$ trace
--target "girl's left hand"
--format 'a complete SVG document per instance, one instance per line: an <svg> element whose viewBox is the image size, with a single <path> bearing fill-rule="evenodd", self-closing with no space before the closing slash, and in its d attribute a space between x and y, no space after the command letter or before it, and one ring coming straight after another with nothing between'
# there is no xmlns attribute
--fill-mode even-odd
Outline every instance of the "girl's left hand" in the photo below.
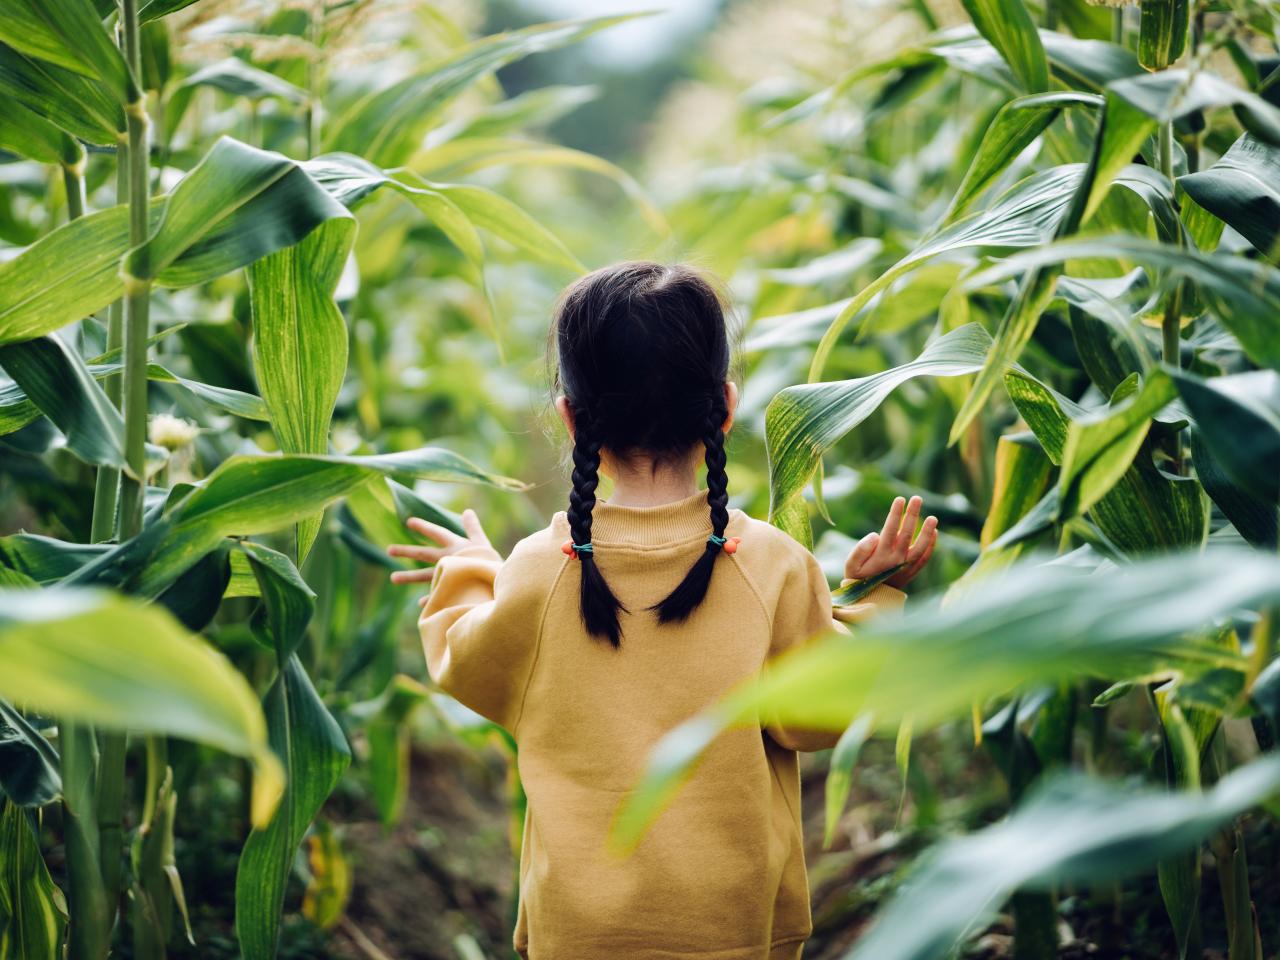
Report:
<svg viewBox="0 0 1280 960"><path fill-rule="evenodd" d="M895 567L902 567L884 582L898 589L906 586L919 572L930 559L937 540L937 518L928 516L921 525L919 535L913 539L923 500L915 495L908 504L902 497L895 498L881 533L869 533L859 541L847 559L845 567L845 577L851 579L868 579Z"/></svg>
<svg viewBox="0 0 1280 960"><path fill-rule="evenodd" d="M474 510L468 509L463 512L461 520L466 536L461 536L444 527L417 517L410 517L405 524L408 529L438 543L439 548L414 544L393 544L387 547L388 556L401 557L433 565L444 557L469 547L482 546L493 549ZM430 582L434 574L433 566L418 569L393 571L390 575L390 581L397 584L419 582Z"/></svg>

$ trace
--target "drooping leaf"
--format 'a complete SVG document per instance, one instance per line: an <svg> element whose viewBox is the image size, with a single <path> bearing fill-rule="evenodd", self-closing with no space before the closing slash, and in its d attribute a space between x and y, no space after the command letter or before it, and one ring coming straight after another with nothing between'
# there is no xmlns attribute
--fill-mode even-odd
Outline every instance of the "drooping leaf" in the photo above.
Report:
<svg viewBox="0 0 1280 960"><path fill-rule="evenodd" d="M0 700L0 792L19 807L38 807L53 801L62 792L57 752L24 716L5 701Z"/></svg>
<svg viewBox="0 0 1280 960"><path fill-rule="evenodd" d="M1220 159L1207 169L1178 178L1178 183L1196 203L1238 231L1274 262L1278 258L1277 243L1280 239L1280 147L1262 142L1246 133L1240 137Z"/></svg>
<svg viewBox="0 0 1280 960"><path fill-rule="evenodd" d="M1258 371L1204 379L1185 371L1168 369L1177 389L1199 426L1202 441L1235 484L1267 504L1280 504L1280 376L1274 371Z"/></svg>
<svg viewBox="0 0 1280 960"><path fill-rule="evenodd" d="M123 269L131 276L171 286L186 286L219 276L297 243L326 221L351 217L297 163L280 154L251 147L229 137L221 137L198 164L182 178L164 203L162 217L145 243L127 253Z"/></svg>
<svg viewBox="0 0 1280 960"><path fill-rule="evenodd" d="M254 761L256 771L252 809L255 822L265 822L280 795L281 769L266 744L266 724L249 684L221 653L180 627L167 612L103 591L56 588L49 590L0 590L0 660L7 666L0 674L0 696L63 719L90 723L104 729L177 736L202 742Z"/></svg>
<svg viewBox="0 0 1280 960"><path fill-rule="evenodd" d="M1150 0L1140 5L1140 20L1137 50L1139 62L1149 71L1162 71L1180 58L1186 47L1189 29L1191 3L1187 0Z"/></svg>
<svg viewBox="0 0 1280 960"><path fill-rule="evenodd" d="M324 149L358 154L385 168L406 163L428 129L450 102L479 78L522 57L570 44L631 17L621 16L542 24L478 39L425 66L423 70L363 98L335 120L328 133Z"/></svg>
<svg viewBox="0 0 1280 960"><path fill-rule="evenodd" d="M974 372L981 364L991 340L979 324L968 324L934 341L914 361L881 373L858 379L792 386L779 392L769 403L765 416L766 445L769 453L771 498L770 519L778 525L790 503L798 498L816 470L825 451L872 413L898 385L918 375L951 376Z"/></svg>
<svg viewBox="0 0 1280 960"><path fill-rule="evenodd" d="M625 850L637 842L647 823L665 806L705 747L725 729L757 721L761 710L783 722L816 729L842 730L857 716L870 712L878 730L891 731L908 715L918 730L969 712L971 704L1036 684L1057 683L1079 676L1127 677L1200 672L1217 667L1244 671L1244 659L1192 631L1234 610L1272 602L1280 596L1280 559L1240 550L1215 550L1177 554L1098 571L1093 577L1065 564L1021 564L944 604L916 605L900 618L882 618L862 624L856 637L838 633L786 656L764 679L747 683L666 735L653 752L644 778L619 806L611 831L611 845Z"/></svg>
<svg viewBox="0 0 1280 960"><path fill-rule="evenodd" d="M1193 283L1213 313L1237 337L1247 353L1259 363L1280 370L1280 342L1269 319L1280 311L1280 270L1267 263L1222 252L1205 253L1133 236L1109 235L1053 242L1034 250L1017 252L987 269L971 276L965 283L965 289L971 291L1018 276L1038 266L1075 260L1122 259L1176 275Z"/></svg>
<svg viewBox="0 0 1280 960"><path fill-rule="evenodd" d="M229 57L198 69L182 82L183 87L209 86L229 94L256 100L273 97L295 104L303 103L307 96L305 91L280 77L255 67L238 57Z"/></svg>
<svg viewBox="0 0 1280 960"><path fill-rule="evenodd" d="M1131 467L1091 506L1090 514L1109 539L1127 553L1142 553L1200 545L1206 532L1207 518L1199 485L1191 478L1171 476L1158 469L1146 452L1134 457ZM1011 370L1005 377L1006 391L1054 464L1061 464L1074 421L1090 422L1096 416L1044 385L1023 370ZM1053 512L1046 515L1035 511L1039 530L1061 514L1060 487L1055 490L1052 506ZM1023 532L1036 532L1036 526Z"/></svg>
<svg viewBox="0 0 1280 960"><path fill-rule="evenodd" d="M1197 427L1191 431L1191 455L1196 475L1208 495L1245 540L1255 546L1275 551L1280 535L1280 517L1276 505L1255 496L1238 486L1222 467L1203 439L1203 431Z"/></svg>
<svg viewBox="0 0 1280 960"><path fill-rule="evenodd" d="M1002 106L986 131L942 222L949 223L964 213L974 200L1002 172L1066 109L1080 106L1098 108L1103 106L1103 99L1095 95L1070 92L1037 93L1012 100Z"/></svg>
<svg viewBox="0 0 1280 960"><path fill-rule="evenodd" d="M79 139L99 145L114 145L126 125L122 104L101 85L72 70L30 58L4 43L0 43L0 93Z"/></svg>
<svg viewBox="0 0 1280 960"><path fill-rule="evenodd" d="M341 729L321 701L296 654L288 657L265 699L264 706L270 731L271 748L289 770L283 798L269 822L252 831L242 851L236 878L236 932L245 960L274 960L285 891L296 852L310 824L350 762L350 749Z"/></svg>
<svg viewBox="0 0 1280 960"><path fill-rule="evenodd" d="M25 342L0 345L0 364L24 395L60 429L66 438L67 448L86 463L127 469L124 453L124 422L118 409L112 403L79 356L57 337L49 336Z"/></svg>
<svg viewBox="0 0 1280 960"><path fill-rule="evenodd" d="M1101 414L1072 420L1064 447L1059 478L1059 508L1063 516L1069 517L1087 511L1113 488L1129 469L1145 440L1153 416L1176 396L1176 389L1168 376L1157 370L1138 387L1136 373L1118 387L1107 410Z"/></svg>
<svg viewBox="0 0 1280 960"><path fill-rule="evenodd" d="M328 449L329 424L347 366L348 335L345 321L333 296L354 241L355 221L345 217L332 219L296 244L266 256L249 266L249 278L254 331L253 346L254 369L279 447L286 453L324 454ZM315 515L298 524L297 549L299 558L304 560L319 530L321 516Z"/></svg>
<svg viewBox="0 0 1280 960"><path fill-rule="evenodd" d="M1195 112L1206 112L1217 108L1232 107L1243 125L1255 136L1269 144L1280 145L1280 109L1256 94L1232 84L1218 76L1203 70L1192 72L1181 69L1169 69L1116 81L1109 86L1110 94L1129 103L1154 121L1164 122L1179 120Z"/></svg>
<svg viewBox="0 0 1280 960"><path fill-rule="evenodd" d="M0 797L0 956L36 960L58 960L61 954L67 917L64 897L53 881L41 854L39 841L26 812L18 805Z"/></svg>
<svg viewBox="0 0 1280 960"><path fill-rule="evenodd" d="M129 251L127 209L121 205L78 218L53 231L0 267L0 344L42 336L104 308L122 295L121 257L132 276L152 280L160 286L181 287L209 281L298 242L324 221L351 217L298 164L282 155L255 149L224 136L168 196L152 201L150 239L135 250Z"/></svg>
<svg viewBox="0 0 1280 960"><path fill-rule="evenodd" d="M1011 893L1020 888L1051 890L1057 885L1104 883L1151 868L1156 862L1187 850L1244 812L1267 799L1280 785L1280 758L1266 758L1231 772L1210 791L1171 793L1123 786L1077 774L1060 774L1037 786L1010 817L973 835L949 841L927 854L914 870L910 882L878 915L871 929L848 955L851 960L927 960L948 954L969 932L982 929Z"/></svg>
<svg viewBox="0 0 1280 960"><path fill-rule="evenodd" d="M825 783L825 811L824 846L829 847L834 837L837 824L851 792L853 772L862 748L872 731L872 718L866 715L855 719L841 736L832 753Z"/></svg>
<svg viewBox="0 0 1280 960"><path fill-rule="evenodd" d="M1000 53L1025 91L1032 94L1044 92L1048 87L1048 67L1043 46L1038 32L1025 5L1019 0L963 0L964 7L977 29Z"/></svg>
<svg viewBox="0 0 1280 960"><path fill-rule="evenodd" d="M135 94L137 87L122 52L105 28L91 0L61 0L55 5L38 0L0 0L0 40L31 57L100 81L110 90L121 104L128 102Z"/></svg>

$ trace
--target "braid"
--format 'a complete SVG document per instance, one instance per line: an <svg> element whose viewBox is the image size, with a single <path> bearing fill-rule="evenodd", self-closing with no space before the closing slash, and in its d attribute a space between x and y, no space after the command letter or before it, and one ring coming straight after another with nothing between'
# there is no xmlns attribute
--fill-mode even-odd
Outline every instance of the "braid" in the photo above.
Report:
<svg viewBox="0 0 1280 960"><path fill-rule="evenodd" d="M718 393L709 405L703 438L707 471L707 496L714 539L709 538L702 554L690 569L680 584L664 599L654 606L661 622L683 621L696 609L705 597L717 557L722 551L724 533L729 520L726 465L723 425L728 414L722 396Z"/></svg>
<svg viewBox="0 0 1280 960"><path fill-rule="evenodd" d="M572 457L574 464L567 516L574 544L591 544L592 514L596 501L595 492L598 486L601 445L589 420L578 411ZM581 569L580 612L589 633L606 639L616 648L620 646L620 627L618 613L626 609L612 592L595 562L593 550L584 550L577 553Z"/></svg>

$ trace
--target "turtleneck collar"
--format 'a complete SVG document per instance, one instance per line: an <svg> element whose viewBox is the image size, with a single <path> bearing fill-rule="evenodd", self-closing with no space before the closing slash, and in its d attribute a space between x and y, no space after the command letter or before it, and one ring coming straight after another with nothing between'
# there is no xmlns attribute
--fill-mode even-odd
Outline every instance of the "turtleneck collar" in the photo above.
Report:
<svg viewBox="0 0 1280 960"><path fill-rule="evenodd" d="M707 493L705 489L685 498L660 505L640 507L616 505L603 500L597 502L593 510L592 541L599 543L621 543L651 546L708 536L711 531L710 510L706 499Z"/></svg>

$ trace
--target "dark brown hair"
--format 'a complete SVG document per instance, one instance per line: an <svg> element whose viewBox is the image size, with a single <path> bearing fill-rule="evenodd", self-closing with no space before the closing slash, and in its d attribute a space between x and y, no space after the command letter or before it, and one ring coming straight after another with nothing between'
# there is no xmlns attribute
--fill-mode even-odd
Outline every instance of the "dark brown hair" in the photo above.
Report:
<svg viewBox="0 0 1280 960"><path fill-rule="evenodd" d="M567 514L574 544L589 545L602 448L619 458L640 452L658 459L686 454L697 443L704 445L712 538L675 591L653 607L663 623L685 620L704 598L729 518L723 425L728 415L723 388L729 375L731 352L722 299L711 283L691 267L630 260L597 270L570 285L558 302L551 334L555 350L554 387L565 395L575 420L572 483ZM619 611L626 611L601 574L592 548L578 552L581 569L580 611L587 631L620 646Z"/></svg>

